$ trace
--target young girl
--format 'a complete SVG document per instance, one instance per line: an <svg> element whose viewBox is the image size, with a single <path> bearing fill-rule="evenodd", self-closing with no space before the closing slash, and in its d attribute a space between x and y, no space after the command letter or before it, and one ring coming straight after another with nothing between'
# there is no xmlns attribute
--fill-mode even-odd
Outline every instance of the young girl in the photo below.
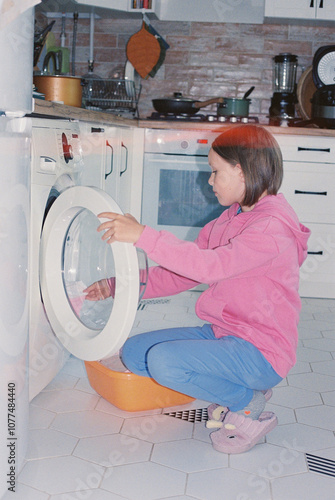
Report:
<svg viewBox="0 0 335 500"><path fill-rule="evenodd" d="M208 409L209 419L206 426L217 429L210 434L214 449L227 453L241 453L251 448L278 423L274 413L264 411L266 401L271 395L271 388L280 382L295 363L298 332L297 327L301 305L298 291L299 281L299 268L306 258L309 230L299 223L297 216L282 194L277 194L282 181L283 169L281 152L273 136L261 126L243 125L230 128L214 140L208 158L212 172L209 181L221 205L231 207L201 230L195 242L186 242L165 231L158 231L138 223L132 216L104 213L98 216L111 219L101 224L97 230L104 231L102 239L109 243L116 241L129 242L142 249L159 265L150 269L145 298L171 295L191 288L200 283L209 285L196 302L196 314L206 322L202 327L183 327L145 333L129 338L122 349L122 360L129 370L139 375L150 376L162 385L196 398L212 402ZM98 300L97 291L92 285L87 291L89 300Z"/></svg>

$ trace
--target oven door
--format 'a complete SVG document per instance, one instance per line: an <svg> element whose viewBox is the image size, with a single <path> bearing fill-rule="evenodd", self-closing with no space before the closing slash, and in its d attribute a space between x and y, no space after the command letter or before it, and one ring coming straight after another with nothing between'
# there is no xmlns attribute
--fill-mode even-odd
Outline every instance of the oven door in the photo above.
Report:
<svg viewBox="0 0 335 500"><path fill-rule="evenodd" d="M181 239L192 241L196 238L200 230L205 224L219 216L226 207L222 207L218 202L208 182L211 172L208 162L207 156L196 156L146 153L144 164L142 208L142 215L141 222L159 230L168 230Z"/></svg>
<svg viewBox="0 0 335 500"><path fill-rule="evenodd" d="M55 334L67 350L77 357L88 361L97 360L109 357L118 351L127 338L132 327L138 305L140 286L138 257L135 247L130 244L116 242L110 245L100 239L102 234L96 230L101 222L96 215L102 212L122 212L117 204L101 189L82 186L68 187L53 203L45 220L41 240L40 282L42 299L48 319ZM86 301L83 291L89 285L108 278L114 278L115 289L110 297L99 301Z"/></svg>

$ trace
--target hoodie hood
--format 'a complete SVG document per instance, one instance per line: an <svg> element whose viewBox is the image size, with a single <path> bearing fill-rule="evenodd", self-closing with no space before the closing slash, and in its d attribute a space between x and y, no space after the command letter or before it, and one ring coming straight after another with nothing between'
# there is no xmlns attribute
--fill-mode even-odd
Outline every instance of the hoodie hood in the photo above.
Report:
<svg viewBox="0 0 335 500"><path fill-rule="evenodd" d="M268 216L275 217L288 227L296 239L298 251L299 265L301 266L307 256L307 242L310 236L311 232L307 227L300 223L297 215L289 203L288 203L283 194L275 195L267 195L258 202L250 213L254 215L259 213L261 217Z"/></svg>

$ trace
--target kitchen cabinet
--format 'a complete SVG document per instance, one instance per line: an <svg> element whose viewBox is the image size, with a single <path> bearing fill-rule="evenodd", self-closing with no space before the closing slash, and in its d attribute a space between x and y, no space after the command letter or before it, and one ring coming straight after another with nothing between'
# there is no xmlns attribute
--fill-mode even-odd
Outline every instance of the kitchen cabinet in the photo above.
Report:
<svg viewBox="0 0 335 500"><path fill-rule="evenodd" d="M156 0L156 10L159 19L166 21L204 22L237 23L245 23L262 24L264 16L264 0L237 0L232 1L212 0L203 1L185 0Z"/></svg>
<svg viewBox="0 0 335 500"><path fill-rule="evenodd" d="M335 20L335 5L334 0L294 0L294 2L291 0L265 0L265 17L296 19L328 20L326 21Z"/></svg>
<svg viewBox="0 0 335 500"><path fill-rule="evenodd" d="M275 135L282 151L284 163L284 177L281 191L296 212L300 221L312 231L308 244L308 256L301 269L300 280L300 296L305 297L335 298L335 214L334 210L335 196L335 139L330 137L319 137L286 135Z"/></svg>
<svg viewBox="0 0 335 500"><path fill-rule="evenodd" d="M106 191L118 204L124 213L130 213L139 220L141 212L142 180L144 149L144 129L122 126L114 126L104 123L99 124L80 121L80 126L83 162L84 166L81 176L81 184L95 186Z"/></svg>

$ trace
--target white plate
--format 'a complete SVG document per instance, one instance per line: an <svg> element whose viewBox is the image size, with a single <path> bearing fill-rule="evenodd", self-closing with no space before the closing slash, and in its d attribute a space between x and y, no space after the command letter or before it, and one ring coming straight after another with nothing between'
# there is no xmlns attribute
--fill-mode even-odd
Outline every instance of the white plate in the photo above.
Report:
<svg viewBox="0 0 335 500"><path fill-rule="evenodd" d="M136 95L135 94L135 89L138 89L140 86L140 76L136 71L131 62L127 60L125 67L125 80L129 80L129 82L125 82L125 87L127 95L132 99L135 99Z"/></svg>
<svg viewBox="0 0 335 500"><path fill-rule="evenodd" d="M335 84L335 51L326 54L321 58L318 64L317 68L317 72L319 77L321 81L324 85L330 85Z"/></svg>

